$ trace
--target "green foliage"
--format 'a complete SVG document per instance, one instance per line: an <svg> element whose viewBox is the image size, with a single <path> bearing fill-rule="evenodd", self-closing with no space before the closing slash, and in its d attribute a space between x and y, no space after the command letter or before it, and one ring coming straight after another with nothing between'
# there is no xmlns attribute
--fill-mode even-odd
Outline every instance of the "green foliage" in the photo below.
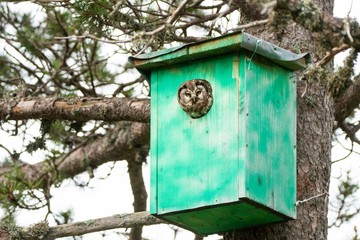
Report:
<svg viewBox="0 0 360 240"><path fill-rule="evenodd" d="M71 122L69 126L71 126L69 127L75 131L75 132L79 132L82 131L83 126L84 128L85 122L74 121L72 122Z"/></svg>
<svg viewBox="0 0 360 240"><path fill-rule="evenodd" d="M62 144L65 146L70 146L70 147L75 144L68 140L70 139L72 135L76 134L74 132L70 131L71 127L71 123L73 126L79 130L81 128L82 124L80 124L81 126L75 124L68 121L61 121L57 120L57 121L52 122L51 128L49 130L47 139L54 142L57 145Z"/></svg>
<svg viewBox="0 0 360 240"><path fill-rule="evenodd" d="M340 227L344 222L348 222L356 216L360 211L360 206L357 202L356 196L357 192L360 188L359 183L354 181L350 175L350 171L347 171L345 180L341 181L338 187L338 193L336 197L336 201L332 202L330 205L337 214L337 216L335 220L330 226Z"/></svg>
<svg viewBox="0 0 360 240"><path fill-rule="evenodd" d="M344 64L344 65L337 70L329 79L329 90L335 98L339 97L352 83L352 78L354 74L354 70L353 70L358 54L358 52L353 49L350 52L349 56L345 59Z"/></svg>
<svg viewBox="0 0 360 240"><path fill-rule="evenodd" d="M46 149L46 142L44 138L42 137L35 137L31 142L26 145L26 151L30 153L32 153L40 149Z"/></svg>
<svg viewBox="0 0 360 240"><path fill-rule="evenodd" d="M46 203L44 197L43 190L36 190L39 189L43 189L43 182L41 178L36 181L30 182L25 179L20 165L13 166L11 171L4 173L4 175L7 180L6 182L0 185L0 205L5 211L5 219L13 219L13 214L18 208L27 209L38 209L44 207Z"/></svg>
<svg viewBox="0 0 360 240"><path fill-rule="evenodd" d="M1 230L9 234L10 240L20 240L24 239L23 236L22 232L20 227L16 226L16 225L14 222L6 220L2 220L0 223L0 232Z"/></svg>
<svg viewBox="0 0 360 240"><path fill-rule="evenodd" d="M26 234L26 235L30 235L31 237L40 239L45 236L45 235L49 230L48 222L47 221L43 221L32 225L27 229Z"/></svg>
<svg viewBox="0 0 360 240"><path fill-rule="evenodd" d="M5 79L13 77L13 72L9 64L10 61L7 56L3 55L0 55L0 81Z"/></svg>
<svg viewBox="0 0 360 240"><path fill-rule="evenodd" d="M74 214L72 210L71 209L67 209L69 210L58 212L60 213L55 214L54 218L56 222L58 225L63 224L67 224L72 222L73 220L73 214Z"/></svg>
<svg viewBox="0 0 360 240"><path fill-rule="evenodd" d="M39 42L40 38L37 33L36 28L31 25L30 17L28 14L24 14L22 19L22 23L20 23L21 29L18 29L16 37L21 45L24 49L26 51L30 53L30 56L34 55L34 57L42 57L42 53L40 49L38 49L35 45L36 42Z"/></svg>
<svg viewBox="0 0 360 240"><path fill-rule="evenodd" d="M0 4L6 14L0 14L1 21L0 26L13 32L10 38L0 31L0 38L6 38L9 45L7 49L12 50L10 55L0 51L0 94L20 87L20 82L23 89L31 89L31 96L44 94L56 95L69 94L91 96L98 96L97 87L114 83L116 72L112 73L107 66L106 57L102 55L103 49L96 40L86 39L82 41L56 40L57 37L80 36L87 32L97 34L91 27L100 29L100 36L104 32L97 19L103 19L99 22L104 22L106 18L106 8L111 8L106 0L98 3L83 1L76 1L74 9L41 8L41 12L44 16L37 18L28 13L13 13L6 5ZM89 18L93 11L97 14ZM82 18L85 22L79 22ZM78 21L78 25L73 23Z"/></svg>
<svg viewBox="0 0 360 240"><path fill-rule="evenodd" d="M108 16L112 8L111 2L105 0L91 1L84 0L74 1L74 8L78 13L76 21L77 26L81 27L88 30L90 32L95 32L101 35L106 34L110 34L106 26Z"/></svg>
<svg viewBox="0 0 360 240"><path fill-rule="evenodd" d="M63 137L67 135L67 130L66 130L64 122L58 121L54 121L52 125L52 127L49 132L49 140L51 140L55 142L56 143L61 143Z"/></svg>
<svg viewBox="0 0 360 240"><path fill-rule="evenodd" d="M34 137L34 140L29 143L26 147L26 151L30 153L31 153L39 149L46 149L46 137L45 135L51 131L53 123L53 121L52 121L44 119L41 122L40 131L41 135L38 137Z"/></svg>
<svg viewBox="0 0 360 240"><path fill-rule="evenodd" d="M15 223L11 221L6 220L0 222L0 232L3 231L10 235L5 239L13 240L34 239L40 239L45 236L49 229L47 221L43 221L32 225L25 231L21 228L17 226L16 225Z"/></svg>
<svg viewBox="0 0 360 240"><path fill-rule="evenodd" d="M52 38L54 36L66 36L74 34L77 32L77 27L71 24L66 24L68 22L73 22L75 17L73 13L70 11L57 11L52 8L46 8L45 10L47 14L47 17L45 21L46 26L43 30L45 34L48 38ZM66 29L64 29L64 28L65 23L66 25Z"/></svg>
<svg viewBox="0 0 360 240"><path fill-rule="evenodd" d="M31 153L40 149L46 149L46 141L50 141L54 143L58 146L68 147L72 147L76 143L71 141L70 139L77 139L76 134L82 131L85 124L85 122L73 121L62 121L58 120L54 121L46 120L42 119L41 122L40 132L40 136L34 137L32 141L26 146L26 151Z"/></svg>
<svg viewBox="0 0 360 240"><path fill-rule="evenodd" d="M321 67L318 67L314 65L309 65L304 75L307 81L314 83L319 83L326 84L328 80L328 78L331 74L329 70Z"/></svg>
<svg viewBox="0 0 360 240"><path fill-rule="evenodd" d="M5 55L1 55L1 50L0 52L0 97L11 97L14 92L16 92L16 87L19 87L23 81L22 76L19 75L19 73L14 67L9 56Z"/></svg>
<svg viewBox="0 0 360 240"><path fill-rule="evenodd" d="M298 18L298 19L305 28L311 31L317 31L321 30L323 22L323 14L319 9L315 2L311 0L300 0L302 1L298 1L297 6L296 6L299 13Z"/></svg>

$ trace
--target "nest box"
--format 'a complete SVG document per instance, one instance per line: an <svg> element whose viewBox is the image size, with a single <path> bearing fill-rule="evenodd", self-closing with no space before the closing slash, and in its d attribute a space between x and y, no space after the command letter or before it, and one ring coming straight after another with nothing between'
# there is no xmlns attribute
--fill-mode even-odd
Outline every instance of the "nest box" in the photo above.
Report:
<svg viewBox="0 0 360 240"><path fill-rule="evenodd" d="M128 58L133 64L149 81L151 89L151 143L150 164L151 168L150 213L157 217L202 235L218 233L238 228L244 228L292 219L296 218L296 82L293 71L304 68L307 60L307 54L297 55L246 33L233 33L216 38ZM196 102L196 98L209 100L209 96L201 96L201 91L211 91L211 106L202 114L196 114L197 109L191 108L195 115L191 116L180 103L179 94L183 94L185 99ZM211 89L190 90L191 86L181 90L187 81L200 89L198 82L207 82Z"/></svg>

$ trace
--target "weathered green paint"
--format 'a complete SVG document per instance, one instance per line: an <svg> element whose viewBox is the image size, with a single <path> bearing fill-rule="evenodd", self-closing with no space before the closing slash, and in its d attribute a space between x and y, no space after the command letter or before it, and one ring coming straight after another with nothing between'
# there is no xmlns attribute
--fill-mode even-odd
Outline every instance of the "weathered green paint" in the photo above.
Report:
<svg viewBox="0 0 360 240"><path fill-rule="evenodd" d="M271 64L264 60L259 61L255 59L250 63L244 59L242 60L245 77L245 86L246 90L244 108L245 115L246 151L246 180L246 196L253 200L295 219L296 215L295 201L296 195L296 105L295 97L296 95L296 88L295 79L292 79L292 73L278 66Z"/></svg>
<svg viewBox="0 0 360 240"><path fill-rule="evenodd" d="M156 201L157 203L158 175L158 163L157 159L158 153L158 145L157 141L158 137L157 135L158 127L158 121L157 121L159 113L158 109L159 105L157 104L151 104L151 117L150 122L151 126L150 131L150 137L151 135L150 142L151 147L150 154L152 159L151 163L150 174L150 213L157 214L157 206ZM151 89L156 93L158 92L158 85L156 81L153 81L151 85ZM158 94L154 94L152 97L152 102L157 103L158 101ZM155 79L157 76L155 70L152 75Z"/></svg>
<svg viewBox="0 0 360 240"><path fill-rule="evenodd" d="M231 204L224 205L201 209L197 209L196 211L186 212L179 212L163 216L162 218L199 234L206 235L214 233L214 229L216 229L216 233L220 233L232 230L235 228L242 228L251 227L255 225L262 225L268 223L279 222L284 221L284 218L269 210L240 200Z"/></svg>
<svg viewBox="0 0 360 240"><path fill-rule="evenodd" d="M153 54L151 58L136 61L136 66L147 74L151 73L151 151L150 161L151 167L150 213L156 216L201 234L217 233L237 228L247 227L296 218L296 89L291 70L284 67L246 50L233 48L239 37L231 36L193 45L189 48L179 48L168 53ZM212 85L214 101L212 108L205 116L198 119L192 119L182 110L177 101L177 90L183 82L195 78L206 79ZM297 61L304 60L298 57ZM201 54L207 57L201 58Z"/></svg>
<svg viewBox="0 0 360 240"><path fill-rule="evenodd" d="M157 159L157 213L160 214L200 207L219 203L235 201L238 199L238 178L239 174L238 163L238 122L239 118L237 109L238 103L238 94L236 90L238 86L237 78L232 77L233 58L238 59L237 55L226 55L210 59L206 61L198 61L191 64L172 65L165 69L154 70L153 80L157 85L157 93L152 87L152 95L156 95L157 101L151 102L158 107L158 115L152 115L152 120L157 122L157 132L152 137L156 141L152 146L157 146L156 155L151 154L151 159ZM214 98L213 106L207 115L198 119L192 119L181 109L177 101L177 95L178 87L186 80L196 78L206 79L212 85ZM219 81L222 79L227 81Z"/></svg>

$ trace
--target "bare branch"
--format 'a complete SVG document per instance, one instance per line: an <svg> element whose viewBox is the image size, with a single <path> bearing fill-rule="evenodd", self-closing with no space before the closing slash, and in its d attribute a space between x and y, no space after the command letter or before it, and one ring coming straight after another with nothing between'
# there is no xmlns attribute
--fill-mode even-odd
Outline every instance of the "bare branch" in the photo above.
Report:
<svg viewBox="0 0 360 240"><path fill-rule="evenodd" d="M173 11L172 15L167 19L166 24L166 25L170 25L173 24L180 15L183 10L188 2L189 2L189 0L185 0L181 2L175 11Z"/></svg>
<svg viewBox="0 0 360 240"><path fill-rule="evenodd" d="M114 44L129 42L129 41L120 40L116 40L104 39L100 38L88 33L84 33L84 34L79 36L75 35L62 37L54 37L55 40L73 40L78 41L76 40L90 39L101 42L105 43Z"/></svg>
<svg viewBox="0 0 360 240"><path fill-rule="evenodd" d="M143 212L124 214L118 214L108 217L101 218L67 224L60 225L52 227L48 227L46 223L41 223L32 225L28 228L16 228L16 233L13 227L10 232L10 229L7 231L6 227L0 229L0 235L1 239L13 239L11 234L18 234L17 237L21 236L21 239L28 240L51 240L64 237L75 236L101 231L120 228L128 228L140 226L146 226L158 224L165 223L165 222L152 216L147 212Z"/></svg>
<svg viewBox="0 0 360 240"><path fill-rule="evenodd" d="M139 212L137 213L125 214L121 214L115 215L110 217L102 218L69 224L56 226L49 229L49 233L42 239L47 240L62 237L80 235L100 231L118 228L129 228L139 226L146 226L163 223L165 222L152 216L147 212Z"/></svg>
<svg viewBox="0 0 360 240"><path fill-rule="evenodd" d="M343 44L339 47L336 47L327 52L324 58L319 61L316 65L317 67L321 67L325 65L334 58L337 54L346 50L350 48L351 47L347 44Z"/></svg>
<svg viewBox="0 0 360 240"><path fill-rule="evenodd" d="M19 99L13 98L0 100L0 119L7 120L41 119L40 118L52 120L57 119L82 121L95 120L116 121L127 120L125 121L149 122L150 118L150 99L122 98L94 98L90 97L84 98L64 99L53 97L49 97L47 98Z"/></svg>
<svg viewBox="0 0 360 240"><path fill-rule="evenodd" d="M354 110L355 108L359 106L360 102L360 75L357 75L354 79L354 81L352 85L347 88L343 94L337 99L334 106L335 108L335 120L339 123L343 122Z"/></svg>
<svg viewBox="0 0 360 240"><path fill-rule="evenodd" d="M230 31L237 31L242 30L253 27L261 25L263 25L269 22L269 20L267 19L263 19L265 20L260 20L251 22L247 24L240 25L233 29L227 30Z"/></svg>
<svg viewBox="0 0 360 240"><path fill-rule="evenodd" d="M346 133L346 137L348 137L351 141L356 143L360 145L360 139L357 138L356 133L359 131L360 127L360 123L357 124L359 125L352 126L354 125L344 122L343 122L339 124L339 127Z"/></svg>

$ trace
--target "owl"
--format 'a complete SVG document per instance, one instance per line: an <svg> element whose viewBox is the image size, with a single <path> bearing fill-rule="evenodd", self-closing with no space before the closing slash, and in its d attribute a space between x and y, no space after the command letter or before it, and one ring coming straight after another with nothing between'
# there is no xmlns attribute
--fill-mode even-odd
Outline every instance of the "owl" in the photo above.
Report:
<svg viewBox="0 0 360 240"><path fill-rule="evenodd" d="M205 115L210 109L213 103L212 89L210 84L208 81L201 79L194 79L185 82L179 87L178 92L178 101L181 107L190 117L195 118L199 118Z"/></svg>

